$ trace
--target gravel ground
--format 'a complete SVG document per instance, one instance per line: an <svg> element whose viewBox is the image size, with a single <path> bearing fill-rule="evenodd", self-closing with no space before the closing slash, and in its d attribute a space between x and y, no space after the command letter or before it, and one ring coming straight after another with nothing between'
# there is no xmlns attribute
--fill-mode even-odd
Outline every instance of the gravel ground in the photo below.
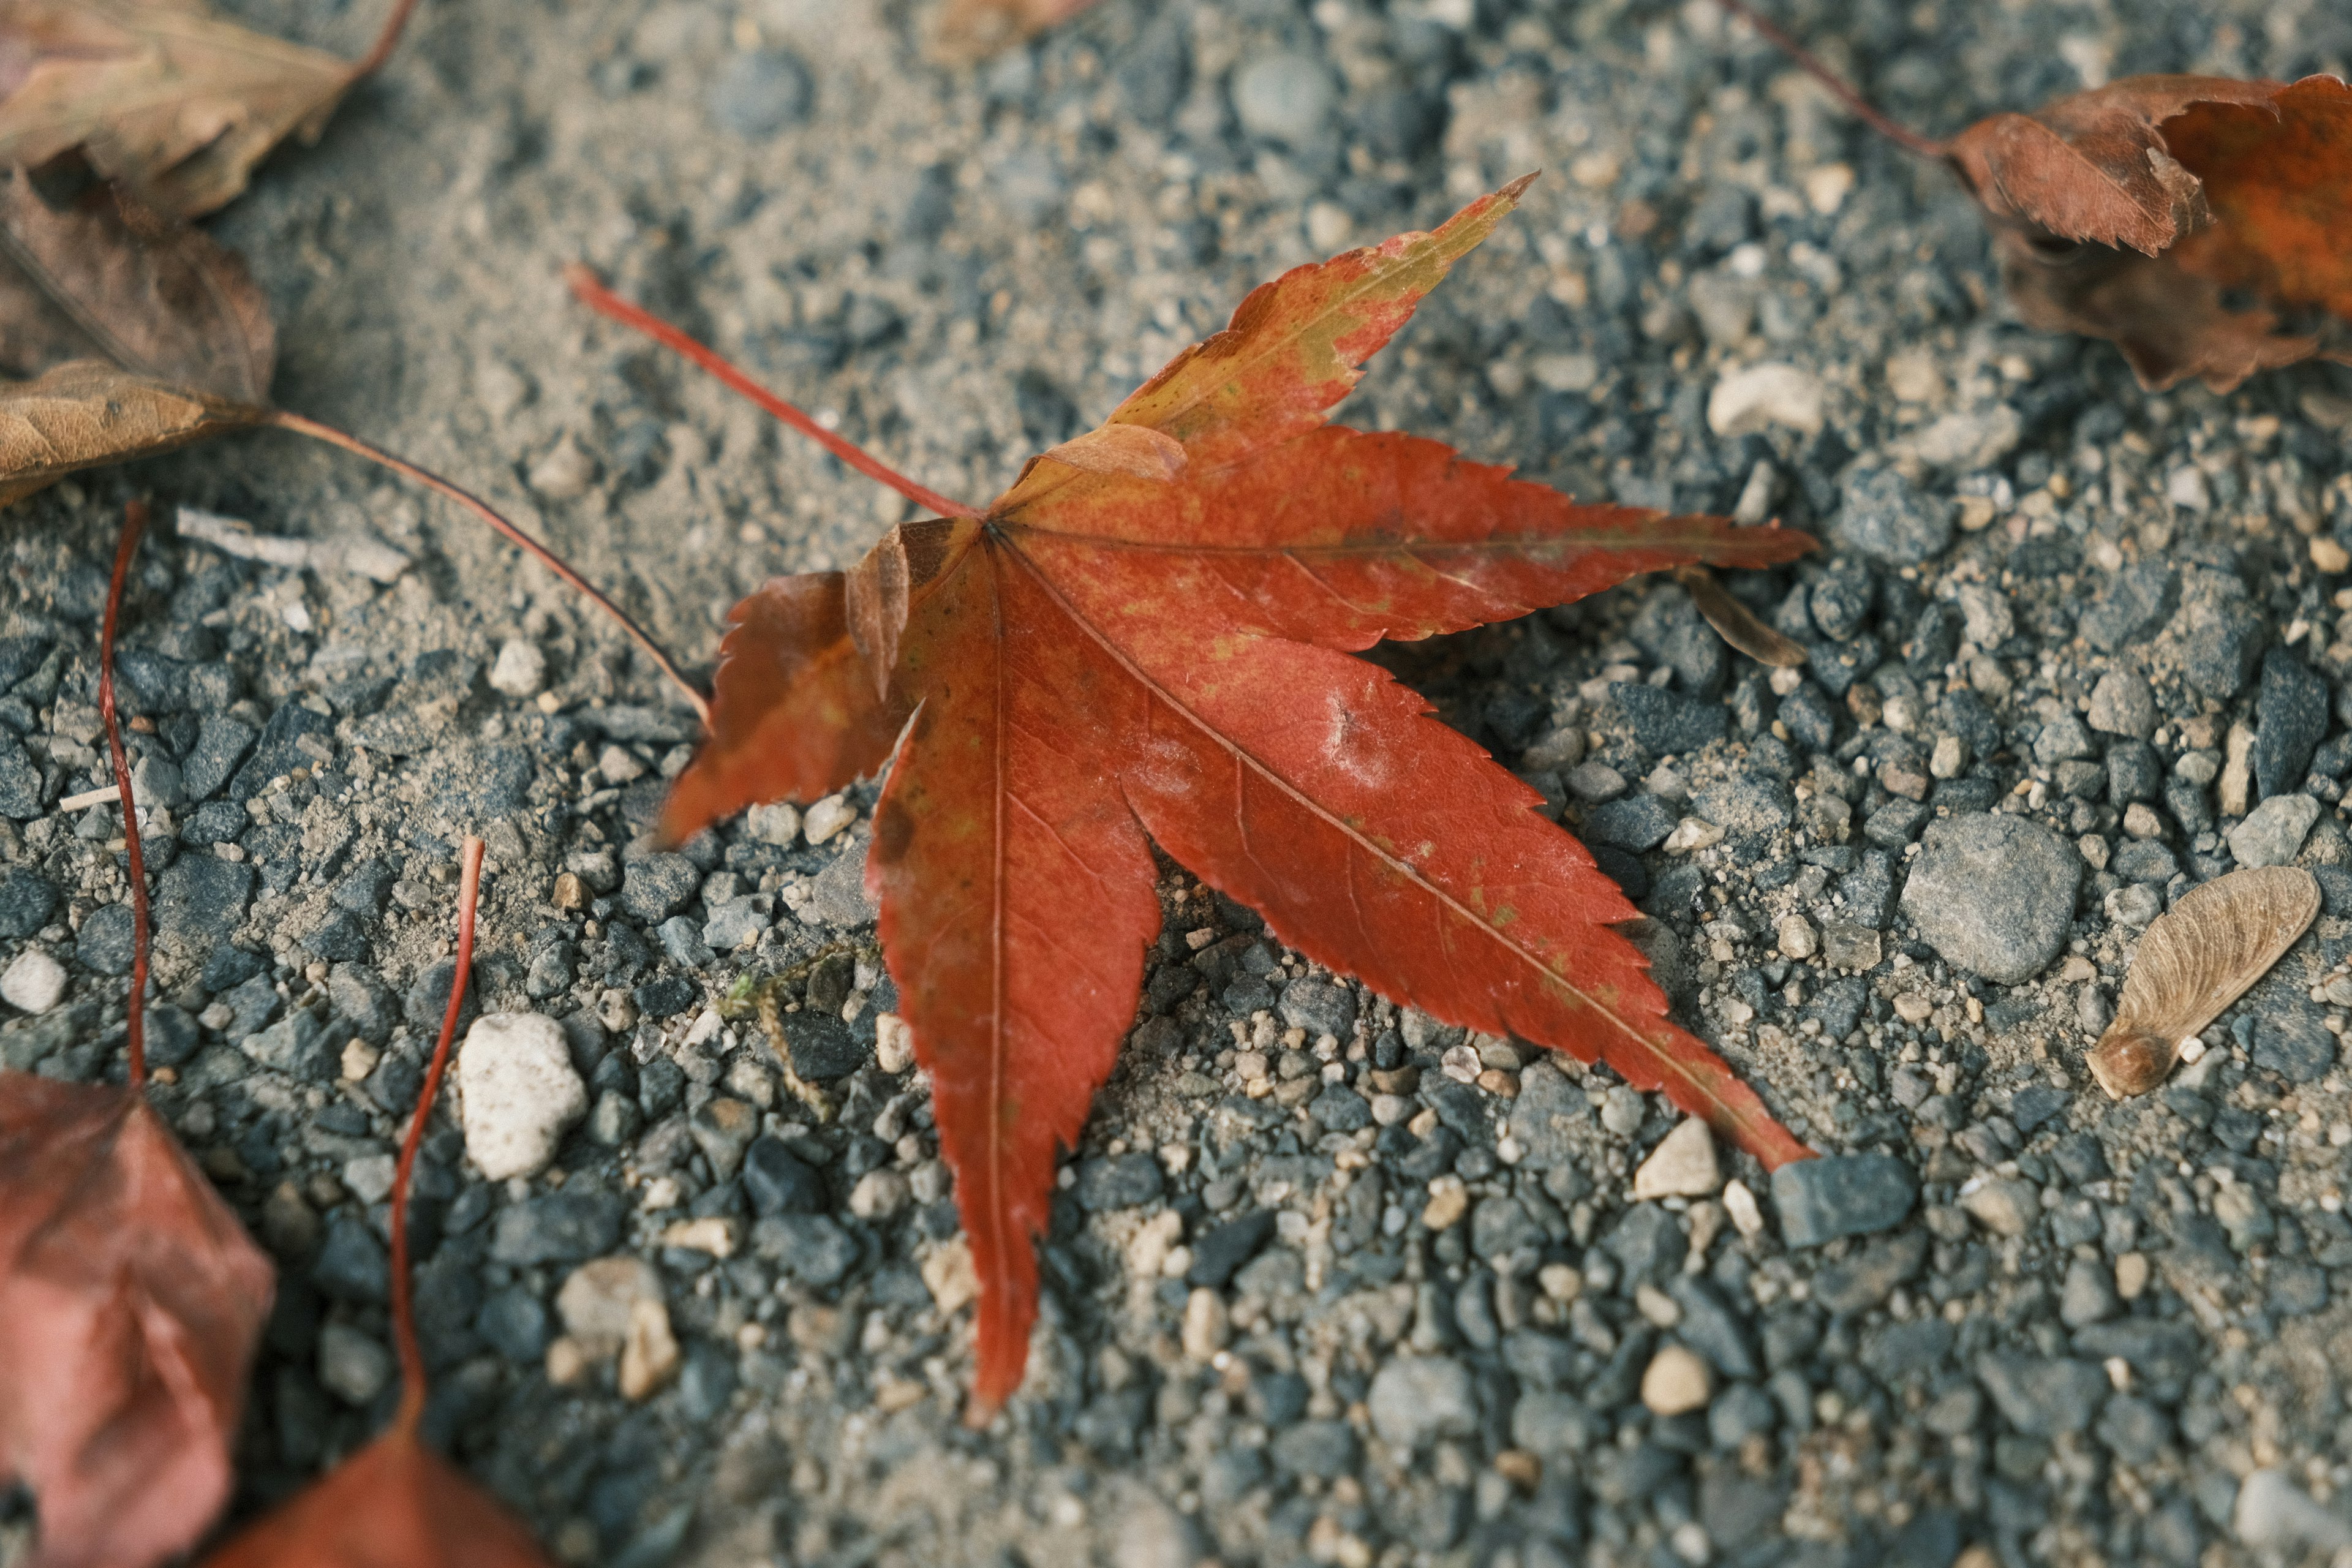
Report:
<svg viewBox="0 0 2352 1568"><path fill-rule="evenodd" d="M901 505L564 298L556 268L582 257L938 489L985 497L1289 264L1413 226L1539 165L1528 204L1379 363L1348 417L1432 435L1592 496L1783 517L1836 542L1833 556L1734 584L1813 657L1780 676L1726 655L1673 586L1645 586L1388 658L1546 794L1649 913L1638 934L1679 1008L1828 1159L1771 1178L1602 1073L1449 1030L1310 968L1171 867L1143 1014L1057 1203L1028 1385L986 1433L956 1423L970 1363L969 1261L857 882L870 787L807 813L761 812L666 857L634 848L692 731L642 660L542 574L433 502L283 436L251 437L57 488L12 518L0 656L0 1058L57 1077L117 1073L129 925L112 810L57 810L99 778L94 636L120 501L138 492L321 543L308 571L243 561L166 526L145 552L123 658L162 914L157 1100L281 1264L281 1291L242 1441L246 1510L286 1493L378 1426L392 1404L383 1237L393 1144L446 991L457 837L490 839L478 1008L537 1016L426 1148L422 1289L436 1432L570 1563L1028 1564L1902 1565L2341 1563L2352 1540L2352 1224L2341 1214L2352 1105L2336 1041L2352 1004L2352 847L2340 813L2352 721L2352 376L2305 366L2224 396L2140 392L2109 347L2034 335L2007 318L1975 213L1948 179L1874 140L1706 4L1117 0L1034 48L954 72L925 58L931 7L887 0L427 5L398 59L215 225L251 257L285 321L280 399L478 486L700 660L731 601L770 573L849 563ZM1896 7L1783 6L1889 110L1934 132L2135 70L2294 75L2352 62L2352 18L2322 2ZM2231 865L2290 862L2319 875L2326 913L2165 1089L2111 1104L2082 1066L2148 920ZM254 26L355 51L375 9L237 0ZM764 975L792 1058L835 1118L790 1094L749 987ZM24 1498L0 1502L0 1565L24 1558Z"/></svg>

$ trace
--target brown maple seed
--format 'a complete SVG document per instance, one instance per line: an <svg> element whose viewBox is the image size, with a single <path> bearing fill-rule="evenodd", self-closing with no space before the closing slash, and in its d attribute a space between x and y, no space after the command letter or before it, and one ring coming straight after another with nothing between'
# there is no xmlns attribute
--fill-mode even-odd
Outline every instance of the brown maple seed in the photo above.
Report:
<svg viewBox="0 0 2352 1568"><path fill-rule="evenodd" d="M2317 881L2309 871L2292 867L2242 868L2194 889L2147 929L2127 974L2116 1017L2086 1059L2095 1077L2115 1099L2145 1093L2162 1084L2178 1060L2181 1047L2269 971L2310 925L2322 905Z"/></svg>

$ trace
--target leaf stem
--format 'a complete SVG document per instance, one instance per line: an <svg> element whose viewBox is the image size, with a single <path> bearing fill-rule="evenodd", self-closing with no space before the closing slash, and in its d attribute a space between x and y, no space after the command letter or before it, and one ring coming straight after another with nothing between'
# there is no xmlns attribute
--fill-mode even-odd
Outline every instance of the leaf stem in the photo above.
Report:
<svg viewBox="0 0 2352 1568"><path fill-rule="evenodd" d="M393 9L368 54L360 60L352 69L352 79L356 80L376 72L384 65L395 49L407 22L416 4L416 0L395 0Z"/></svg>
<svg viewBox="0 0 2352 1568"><path fill-rule="evenodd" d="M589 599L618 624L690 702L708 729L710 701L638 623L549 548L530 536L478 498L453 483L352 436L310 418L283 410L272 409L261 412L262 422L320 440L353 453L442 494L477 515L495 531L531 555L566 584Z"/></svg>
<svg viewBox="0 0 2352 1568"><path fill-rule="evenodd" d="M1781 50L1874 131L1919 157L1939 161L1948 155L1945 143L1925 136L1885 115L1780 26L1757 13L1747 0L1717 0L1724 8L1749 24L1759 35Z"/></svg>
<svg viewBox="0 0 2352 1568"><path fill-rule="evenodd" d="M564 277L577 298L596 311L646 335L692 362L776 418L812 439L846 465L941 516L978 519L984 513L971 505L950 500L905 476L848 440L824 427L803 411L764 388L716 353L671 324L615 296L586 266L574 262L564 268Z"/></svg>
<svg viewBox="0 0 2352 1568"><path fill-rule="evenodd" d="M393 1426L414 1435L425 1405L425 1372L415 1323L409 1250L408 1199L413 1172L430 1112L443 1078L467 989L485 841L469 834L461 847L461 880L458 897L458 934L450 994L441 1030L415 1111L404 1139L391 1194L391 1281L393 1328L403 1376L403 1393Z"/></svg>
<svg viewBox="0 0 2352 1568"><path fill-rule="evenodd" d="M144 874L142 846L126 750L119 722L114 678L115 652L120 609L131 564L149 518L146 502L134 500L126 505L105 607L100 645L100 704L124 824L131 899L134 921L132 967L127 1024L129 1082L134 1093L143 1088L147 1079L143 1037L143 1015L149 960L151 914Z"/></svg>

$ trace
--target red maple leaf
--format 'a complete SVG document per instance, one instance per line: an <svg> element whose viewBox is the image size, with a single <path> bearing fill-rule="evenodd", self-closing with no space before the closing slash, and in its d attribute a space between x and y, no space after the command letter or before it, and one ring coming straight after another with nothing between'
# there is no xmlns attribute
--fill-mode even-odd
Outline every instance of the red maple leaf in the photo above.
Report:
<svg viewBox="0 0 2352 1568"><path fill-rule="evenodd" d="M1766 566L1813 547L1802 533L1636 509L1584 505L1427 439L1329 426L1326 416L1429 289L1511 209L1526 181L1474 203L1443 226L1297 269L1252 293L1225 331L1181 354L1090 434L1043 455L983 513L905 482L579 273L574 287L595 306L680 348L841 454L950 517L896 527L854 570L776 580L741 605L722 650L708 743L674 786L661 826L675 840L753 802L820 797L890 762L868 865L887 958L925 1068L981 1284L975 1412L990 1411L1019 1384L1036 1296L1033 1237L1045 1224L1057 1149L1073 1145L1135 1013L1147 950L1161 923L1151 842L1214 888L1260 910L1281 942L1444 1021L1597 1058L1708 1121L1771 1167L1810 1153L1706 1046L1675 1026L1637 950L1612 928L1637 912L1575 839L1537 814L1538 795L1430 715L1427 702L1352 651L1507 619L1685 562Z"/></svg>
<svg viewBox="0 0 2352 1568"><path fill-rule="evenodd" d="M111 652L126 574L145 520L144 506L131 507L121 535L102 628L100 700L125 821L135 922L126 1086L89 1086L0 1072L0 1475L25 1480L39 1505L39 1535L31 1568L143 1568L190 1548L226 1501L246 1378L274 1295L273 1269L146 1100L142 1032L149 922L137 823L114 698Z"/></svg>

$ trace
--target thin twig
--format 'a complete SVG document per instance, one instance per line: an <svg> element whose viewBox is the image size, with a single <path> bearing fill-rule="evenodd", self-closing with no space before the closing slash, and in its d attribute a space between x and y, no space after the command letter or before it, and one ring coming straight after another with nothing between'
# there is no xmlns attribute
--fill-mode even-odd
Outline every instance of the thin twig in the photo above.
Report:
<svg viewBox="0 0 2352 1568"><path fill-rule="evenodd" d="M355 80L373 73L383 68L395 48L417 0L396 0L392 12L369 52L352 69L352 78Z"/></svg>
<svg viewBox="0 0 2352 1568"><path fill-rule="evenodd" d="M348 450L438 492L475 513L495 531L528 552L573 589L583 595L625 629L692 705L707 729L709 717L709 700L643 627L611 599L590 584L550 549L530 536L478 498L453 483L352 436L307 417L274 408L262 413L264 422Z"/></svg>
<svg viewBox="0 0 2352 1568"><path fill-rule="evenodd" d="M1778 26L1757 13L1746 0L1717 0L1724 8L1748 22L1758 33L1784 52L1870 127L1916 155L1931 160L1942 160L1948 153L1947 146L1890 119Z"/></svg>
<svg viewBox="0 0 2352 1568"><path fill-rule="evenodd" d="M564 277L577 298L595 310L649 337L697 364L786 425L815 441L845 464L940 516L978 519L984 514L978 509L932 491L820 424L803 411L757 384L720 355L671 324L614 295L588 267L576 263L565 267Z"/></svg>
<svg viewBox="0 0 2352 1568"><path fill-rule="evenodd" d="M128 873L134 925L132 969L127 1022L129 1081L134 1092L143 1088L147 1078L143 1041L143 1013L149 963L150 910L144 875L142 848L128 761L118 716L114 678L115 652L120 609L130 565L148 520L147 503L135 500L126 505L104 613L100 645L100 706L119 795L128 855Z"/></svg>
<svg viewBox="0 0 2352 1568"><path fill-rule="evenodd" d="M468 835L462 843L456 968L442 1028L400 1153L391 1194L391 1280L393 1327L404 1381L394 1427L413 1434L423 1415L425 1401L425 1371L415 1325L407 1212L411 1178L431 1109L444 1075L466 995L470 971L484 840Z"/></svg>

